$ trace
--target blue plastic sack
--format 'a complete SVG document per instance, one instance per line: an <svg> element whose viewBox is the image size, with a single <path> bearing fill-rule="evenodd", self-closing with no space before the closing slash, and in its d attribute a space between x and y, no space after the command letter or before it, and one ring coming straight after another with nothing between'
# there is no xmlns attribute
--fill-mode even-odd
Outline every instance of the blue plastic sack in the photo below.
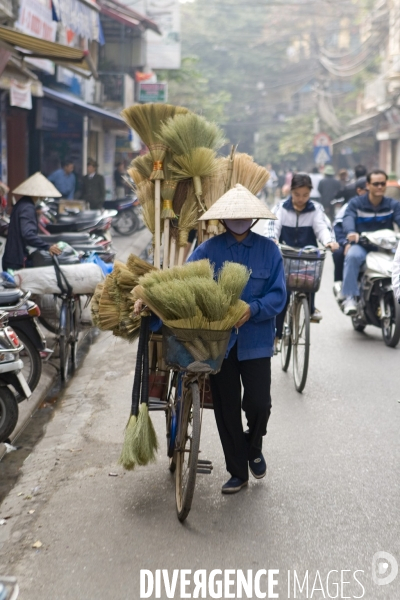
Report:
<svg viewBox="0 0 400 600"><path fill-rule="evenodd" d="M113 263L105 263L96 252L92 252L83 262L93 263L99 266L102 270L105 276L106 275L110 274L113 270L113 266L114 267Z"/></svg>

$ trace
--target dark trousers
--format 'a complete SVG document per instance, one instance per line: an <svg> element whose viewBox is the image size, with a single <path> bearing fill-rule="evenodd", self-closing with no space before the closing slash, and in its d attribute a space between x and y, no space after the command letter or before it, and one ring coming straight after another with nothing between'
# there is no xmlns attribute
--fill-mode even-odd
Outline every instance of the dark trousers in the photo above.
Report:
<svg viewBox="0 0 400 600"><path fill-rule="evenodd" d="M344 247L340 245L339 249L335 250L332 254L333 259L334 263L334 280L335 282L339 281L343 281L343 272L345 256L344 255Z"/></svg>
<svg viewBox="0 0 400 600"><path fill-rule="evenodd" d="M270 394L271 376L271 358L262 358L239 361L237 354L237 344L234 345L228 356L223 362L221 370L218 374L210 376L210 380L216 421L225 457L227 470L230 474L243 480L248 480L248 461L259 457L262 447L262 438L266 435L267 425L271 410L271 398ZM245 413L249 430L244 433L242 423L242 408ZM244 389L243 400L242 395L241 382Z"/></svg>

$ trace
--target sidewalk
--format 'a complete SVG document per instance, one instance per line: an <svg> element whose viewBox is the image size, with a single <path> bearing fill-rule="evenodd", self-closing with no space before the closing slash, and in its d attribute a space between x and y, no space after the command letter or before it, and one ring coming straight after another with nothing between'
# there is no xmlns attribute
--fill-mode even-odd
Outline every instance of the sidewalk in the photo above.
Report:
<svg viewBox="0 0 400 600"><path fill-rule="evenodd" d="M43 363L42 368L42 375L38 385L34 391L31 398L19 404L19 416L17 425L11 436L11 443L15 443L19 436L28 425L32 416L45 399L58 380L59 376L57 358L52 361ZM125 261L130 253L140 254L150 240L152 235L145 229L143 229L132 236L124 237L120 236L113 239L113 243L118 253L118 260ZM52 334L43 329L48 342L48 347L53 348L54 346ZM0 462L6 453L6 448L4 444L0 442ZM88 332L86 329L80 337L80 345Z"/></svg>

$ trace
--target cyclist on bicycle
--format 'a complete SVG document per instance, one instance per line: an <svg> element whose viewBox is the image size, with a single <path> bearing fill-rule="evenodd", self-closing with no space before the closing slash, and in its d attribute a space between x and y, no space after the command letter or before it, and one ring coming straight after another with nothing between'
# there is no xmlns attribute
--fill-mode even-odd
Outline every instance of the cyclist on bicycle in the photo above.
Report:
<svg viewBox="0 0 400 600"><path fill-rule="evenodd" d="M318 241L326 247L335 250L339 247L335 240L335 236L331 224L320 203L310 200L312 185L310 176L305 173L298 173L293 176L291 184L291 194L287 199L280 202L273 210L277 220L267 222L265 229L265 236L274 239L276 243L282 243L297 248L303 248L307 246L317 246ZM286 305L276 319L276 329L275 351L282 336L283 325L287 307L290 297L288 292ZM315 307L313 294L311 304L311 320L318 323L322 318L322 313Z"/></svg>
<svg viewBox="0 0 400 600"><path fill-rule="evenodd" d="M274 242L251 231L255 219L275 219L269 209L243 186L237 185L221 198L202 216L201 220L217 219L223 222L227 231L201 244L190 257L189 261L208 259L214 264L216 274L226 261L243 264L251 270L251 277L241 297L249 305L245 314L236 325L231 336L227 353L219 373L210 377L215 417L225 457L227 470L232 476L222 488L222 493L236 493L248 484L249 469L255 478L260 479L266 475L267 466L262 453L262 439L266 434L271 408L270 386L271 382L271 358L274 348L275 317L284 307L286 300L286 291L282 257ZM249 430L244 433L242 423L242 407L245 412ZM242 384L244 392L242 397Z"/></svg>

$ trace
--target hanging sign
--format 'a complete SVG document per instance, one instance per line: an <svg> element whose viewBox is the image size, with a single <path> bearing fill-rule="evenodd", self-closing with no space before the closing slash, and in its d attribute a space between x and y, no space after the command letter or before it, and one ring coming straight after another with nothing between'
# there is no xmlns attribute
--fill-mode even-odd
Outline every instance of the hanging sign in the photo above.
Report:
<svg viewBox="0 0 400 600"><path fill-rule="evenodd" d="M10 91L10 105L30 110L32 109L31 82L24 83L16 80L11 80Z"/></svg>

